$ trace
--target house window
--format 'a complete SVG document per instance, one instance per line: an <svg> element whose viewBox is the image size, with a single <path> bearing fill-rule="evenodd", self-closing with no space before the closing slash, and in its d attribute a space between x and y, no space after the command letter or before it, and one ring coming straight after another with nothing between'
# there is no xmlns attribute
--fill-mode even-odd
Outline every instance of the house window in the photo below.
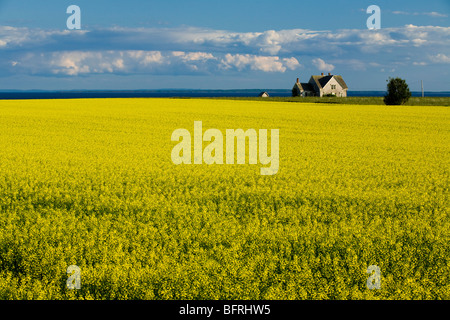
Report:
<svg viewBox="0 0 450 320"><path fill-rule="evenodd" d="M336 85L331 85L331 89L334 90L336 89Z"/></svg>

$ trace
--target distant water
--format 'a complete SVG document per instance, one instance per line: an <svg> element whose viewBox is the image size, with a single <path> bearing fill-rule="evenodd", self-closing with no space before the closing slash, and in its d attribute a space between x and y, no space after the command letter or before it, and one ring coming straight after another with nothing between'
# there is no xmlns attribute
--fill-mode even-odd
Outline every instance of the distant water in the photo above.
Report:
<svg viewBox="0 0 450 320"><path fill-rule="evenodd" d="M291 90L277 89L272 90L262 89L234 90L184 90L147 90L125 91L8 91L0 92L0 99L66 99L89 98L143 98L147 97L152 98L168 98L183 97L187 98L206 97L256 97L262 92L267 92L272 97L291 97ZM382 97L386 93L383 91L349 91L347 96L354 97ZM450 92L425 92L425 97L450 97ZM417 97L421 97L421 92L412 92L412 96Z"/></svg>

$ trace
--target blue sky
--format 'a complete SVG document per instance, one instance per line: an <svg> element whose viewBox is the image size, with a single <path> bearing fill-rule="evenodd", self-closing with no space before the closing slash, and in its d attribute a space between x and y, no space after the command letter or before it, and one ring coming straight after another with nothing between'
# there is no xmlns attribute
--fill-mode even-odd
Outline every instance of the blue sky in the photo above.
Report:
<svg viewBox="0 0 450 320"><path fill-rule="evenodd" d="M297 77L306 83L311 75L329 72L342 75L352 90L385 90L386 78L398 76L406 79L412 90L420 90L420 80L424 80L426 91L450 91L450 0L413 1L381 1L342 0L304 1L231 0L227 1L202 0L130 1L78 0L69 1L53 0L0 0L0 89L132 89L189 88L214 89L255 88L266 89L290 88ZM74 4L81 8L82 30L66 30L67 7ZM367 7L374 4L382 8L381 30L367 30Z"/></svg>

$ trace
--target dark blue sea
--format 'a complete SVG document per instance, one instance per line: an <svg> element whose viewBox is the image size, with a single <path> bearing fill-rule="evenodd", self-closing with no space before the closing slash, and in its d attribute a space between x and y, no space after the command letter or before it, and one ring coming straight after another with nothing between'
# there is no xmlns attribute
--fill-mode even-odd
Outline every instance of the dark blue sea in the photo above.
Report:
<svg viewBox="0 0 450 320"><path fill-rule="evenodd" d="M272 97L291 97L291 90L277 89L270 90L266 89L230 90L174 90L170 90L144 90L122 91L112 91L102 90L90 91L86 90L74 91L0 91L0 99L69 99L92 98L178 98L196 98L200 97L204 98L211 97L256 97L262 92L266 92ZM381 97L385 95L385 91L349 91L347 96L354 97ZM425 92L425 97L450 97L450 92ZM412 96L419 97L423 94L420 92L412 92Z"/></svg>

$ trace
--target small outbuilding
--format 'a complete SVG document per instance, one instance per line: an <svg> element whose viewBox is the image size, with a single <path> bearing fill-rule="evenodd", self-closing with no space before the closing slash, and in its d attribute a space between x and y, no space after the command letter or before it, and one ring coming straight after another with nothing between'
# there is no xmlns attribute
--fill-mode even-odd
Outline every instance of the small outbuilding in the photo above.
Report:
<svg viewBox="0 0 450 320"><path fill-rule="evenodd" d="M265 98L269 97L269 94L266 92L261 92L259 95L259 97L261 97Z"/></svg>

